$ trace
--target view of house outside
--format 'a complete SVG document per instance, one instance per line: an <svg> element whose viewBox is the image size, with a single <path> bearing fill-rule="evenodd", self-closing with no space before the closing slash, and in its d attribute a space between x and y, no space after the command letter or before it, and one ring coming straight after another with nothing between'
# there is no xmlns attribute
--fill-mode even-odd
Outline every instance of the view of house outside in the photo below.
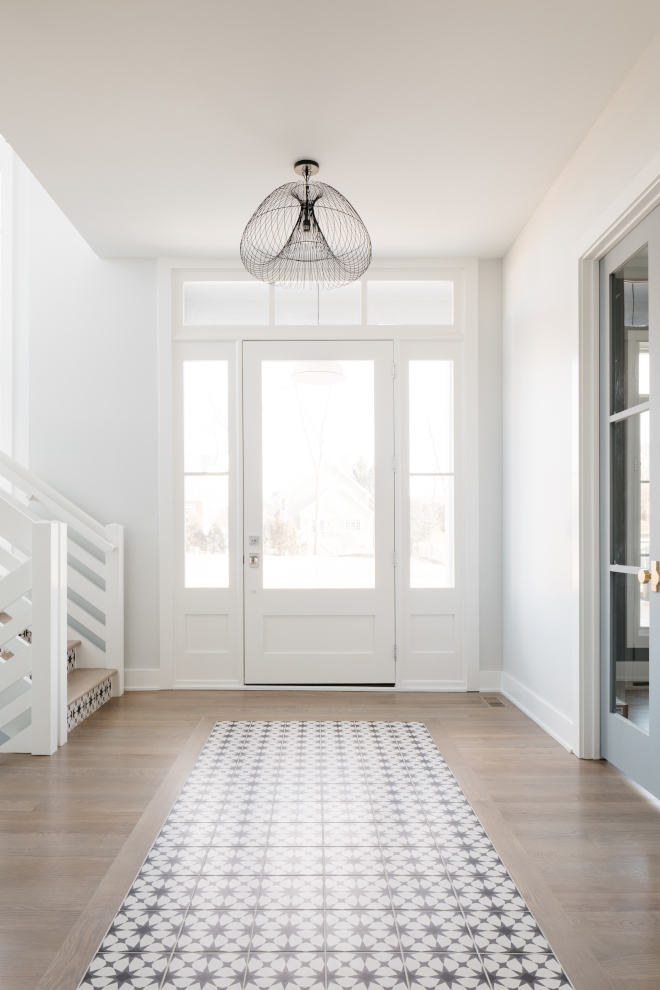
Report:
<svg viewBox="0 0 660 990"><path fill-rule="evenodd" d="M220 360L184 361L183 373L184 399L184 496L185 518L185 586L197 588L221 588L229 586L228 545L228 362Z"/></svg>
<svg viewBox="0 0 660 990"><path fill-rule="evenodd" d="M374 511L374 369L373 361L264 361L262 367L263 572L264 588L374 588L375 584ZM453 361L422 360L409 364L410 584L413 588L449 588L454 584ZM227 361L201 360L184 362L184 478L186 587L228 587L228 416Z"/></svg>
<svg viewBox="0 0 660 990"><path fill-rule="evenodd" d="M372 361L311 362L265 361L262 367L263 416L264 588L374 588L374 366Z"/></svg>
<svg viewBox="0 0 660 990"><path fill-rule="evenodd" d="M454 445L453 386L454 364L449 360L414 360L409 363L409 458L410 490L410 587L415 588L445 588L454 586Z"/></svg>

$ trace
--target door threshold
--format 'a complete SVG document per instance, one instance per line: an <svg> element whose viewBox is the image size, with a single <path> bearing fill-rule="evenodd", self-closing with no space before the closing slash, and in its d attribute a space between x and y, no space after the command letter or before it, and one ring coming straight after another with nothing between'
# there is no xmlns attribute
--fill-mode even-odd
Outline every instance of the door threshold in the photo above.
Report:
<svg viewBox="0 0 660 990"><path fill-rule="evenodd" d="M266 682L264 683L249 683L244 686L286 688L319 688L323 687L344 688L394 688L396 683L376 683L372 682L366 683L339 683L335 682L327 683L301 683L297 682L293 683L278 683Z"/></svg>

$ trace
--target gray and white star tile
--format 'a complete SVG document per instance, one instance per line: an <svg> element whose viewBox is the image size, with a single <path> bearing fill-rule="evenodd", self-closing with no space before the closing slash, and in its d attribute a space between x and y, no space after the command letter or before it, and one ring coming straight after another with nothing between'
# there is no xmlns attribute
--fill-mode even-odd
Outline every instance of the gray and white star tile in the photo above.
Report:
<svg viewBox="0 0 660 990"><path fill-rule="evenodd" d="M327 990L408 990L405 970L401 954L388 952L352 952L348 953L328 953L326 958L327 978Z"/></svg>
<svg viewBox="0 0 660 990"><path fill-rule="evenodd" d="M460 849L445 849L442 855L446 871L449 875L500 876L509 876L506 868L497 854L493 849L483 850L479 848L473 849L464 847Z"/></svg>
<svg viewBox="0 0 660 990"><path fill-rule="evenodd" d="M258 952L322 952L324 948L324 911L296 910L285 910L281 909L273 911L259 909L256 914L252 939L252 950Z"/></svg>
<svg viewBox="0 0 660 990"><path fill-rule="evenodd" d="M289 876L323 874L323 846L295 846L291 847L279 846L271 847L269 844L266 854L263 869L264 875L282 875Z"/></svg>
<svg viewBox="0 0 660 990"><path fill-rule="evenodd" d="M244 984L247 965L247 955L243 953L186 953L174 953L171 959L162 986L162 990L241 990Z"/></svg>
<svg viewBox="0 0 660 990"><path fill-rule="evenodd" d="M374 819L374 813L371 803L363 800L354 801L323 801L323 823L372 823Z"/></svg>
<svg viewBox="0 0 660 990"><path fill-rule="evenodd" d="M190 904L191 911L254 910L257 905L261 883L261 876L244 876L227 875L223 876L199 877Z"/></svg>
<svg viewBox="0 0 660 990"><path fill-rule="evenodd" d="M555 955L535 954L502 954L483 955L484 967L488 975L493 990L573 990Z"/></svg>
<svg viewBox="0 0 660 990"><path fill-rule="evenodd" d="M291 823L271 823L268 844L269 848L278 847L310 846L319 847L323 846L323 827L321 823L306 823L295 822Z"/></svg>
<svg viewBox="0 0 660 990"><path fill-rule="evenodd" d="M417 952L404 952L404 962L411 990L469 990L491 990L483 965L477 954L468 952L437 953Z"/></svg>
<svg viewBox="0 0 660 990"><path fill-rule="evenodd" d="M550 948L531 913L524 911L495 912L470 910L466 914L467 922L473 936L477 949L482 953L510 952L515 953L540 953L549 952Z"/></svg>
<svg viewBox="0 0 660 990"><path fill-rule="evenodd" d="M397 911L396 917L400 933L401 944L404 951L413 952L459 952L464 951L475 952L475 945L461 911L437 911L411 912Z"/></svg>
<svg viewBox="0 0 660 990"><path fill-rule="evenodd" d="M85 990L158 990L167 967L170 954L143 953L99 952L92 961L80 985Z"/></svg>
<svg viewBox="0 0 660 990"><path fill-rule="evenodd" d="M383 859L388 875L413 874L425 876L430 875L442 875L445 871L445 866L438 850L433 847L400 848L392 847L382 847L382 853Z"/></svg>
<svg viewBox="0 0 660 990"><path fill-rule="evenodd" d="M349 847L329 847L324 850L324 868L326 875L334 876L347 875L381 875L385 873L385 867L381 850L377 847L364 847L353 846Z"/></svg>
<svg viewBox="0 0 660 990"><path fill-rule="evenodd" d="M355 911L337 910L327 910L325 918L326 930L326 946L328 952L355 952L374 951L397 952L400 948L398 929L392 910L387 911L368 909L360 909Z"/></svg>
<svg viewBox="0 0 660 990"><path fill-rule="evenodd" d="M376 825L372 822L326 822L323 826L323 844L327 847L368 846L379 846L379 840Z"/></svg>
<svg viewBox="0 0 660 990"><path fill-rule="evenodd" d="M396 911L422 911L445 910L455 911L458 907L458 901L450 879L445 876L409 876L397 875L388 877L388 882L393 906Z"/></svg>
<svg viewBox="0 0 660 990"><path fill-rule="evenodd" d="M270 822L229 822L217 824L210 840L211 846L265 846L269 840Z"/></svg>
<svg viewBox="0 0 660 990"><path fill-rule="evenodd" d="M153 845L154 850L164 845L181 846L206 846L211 843L216 827L214 823L186 823L174 822L165 824Z"/></svg>
<svg viewBox="0 0 660 990"><path fill-rule="evenodd" d="M475 877L471 876L455 876L450 879L461 907L466 911L473 909L493 912L504 911L526 910L526 903L510 878L498 876Z"/></svg>
<svg viewBox="0 0 660 990"><path fill-rule="evenodd" d="M262 952L251 952L249 960L245 986L245 990L325 990L325 959L323 953L306 952L288 953L283 954Z"/></svg>
<svg viewBox="0 0 660 990"><path fill-rule="evenodd" d="M185 911L173 911L126 908L119 911L101 945L101 951L126 953L131 952L168 952L174 949L185 915Z"/></svg>
<svg viewBox="0 0 660 990"><path fill-rule="evenodd" d="M298 876L264 875L261 880L258 905L261 910L274 910L305 909L323 910L324 899L323 890L323 878L321 874L312 876Z"/></svg>
<svg viewBox="0 0 660 990"><path fill-rule="evenodd" d="M250 947L254 923L255 911L237 910L222 910L218 911L201 911L189 912L184 921L176 947L178 951L201 952L232 952L236 953L247 952Z"/></svg>
<svg viewBox="0 0 660 990"><path fill-rule="evenodd" d="M269 990L370 990L374 987L390 990L477 990L531 987L535 990L565 990L569 983L455 780L423 726L409 723L241 723L217 727L171 812L84 980L87 990L131 988L138 990L244 990L248 987Z"/></svg>
<svg viewBox="0 0 660 990"><path fill-rule="evenodd" d="M298 801L300 802L277 801L273 804L272 813L272 823L321 823L323 820L323 805L321 801L313 802Z"/></svg>
<svg viewBox="0 0 660 990"><path fill-rule="evenodd" d="M186 910L191 902L197 882L197 877L192 877L150 876L152 877L137 877L127 895L121 909L152 910L156 909L169 911Z"/></svg>
<svg viewBox="0 0 660 990"><path fill-rule="evenodd" d="M189 847L164 846L154 849L149 853L140 871L141 877L154 876L195 876L200 873L208 852L207 847Z"/></svg>
<svg viewBox="0 0 660 990"><path fill-rule="evenodd" d="M213 845L208 851L206 858L201 871L203 876L224 875L259 875L262 871L265 855L266 847L260 846L251 847L245 846L218 847Z"/></svg>
<svg viewBox="0 0 660 990"><path fill-rule="evenodd" d="M390 910L392 900L387 880L383 875L355 876L331 876L325 875L325 904L327 910L357 909L378 910Z"/></svg>

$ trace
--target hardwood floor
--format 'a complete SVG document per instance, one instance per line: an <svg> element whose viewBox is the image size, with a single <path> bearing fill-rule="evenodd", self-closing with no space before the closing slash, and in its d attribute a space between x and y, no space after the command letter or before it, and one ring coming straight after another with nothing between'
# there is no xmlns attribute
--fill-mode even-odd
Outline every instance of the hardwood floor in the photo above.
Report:
<svg viewBox="0 0 660 990"><path fill-rule="evenodd" d="M30 990L37 986L75 990L75 953L91 956L89 945L119 902L215 719L390 718L424 720L578 990L658 990L660 983L660 808L643 797L621 774L604 762L577 761L513 706L488 708L479 695L333 692L229 692L132 693L111 701L70 733L68 744L52 757L0 755L0 990Z"/></svg>

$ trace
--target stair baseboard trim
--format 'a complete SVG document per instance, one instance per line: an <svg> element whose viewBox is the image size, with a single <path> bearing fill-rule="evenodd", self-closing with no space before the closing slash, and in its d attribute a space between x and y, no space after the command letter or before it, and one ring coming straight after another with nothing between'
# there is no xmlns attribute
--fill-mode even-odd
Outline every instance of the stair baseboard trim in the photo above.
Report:
<svg viewBox="0 0 660 990"><path fill-rule="evenodd" d="M501 693L525 714L535 722L546 732L572 754L573 746L574 722L547 702L539 695L506 672L502 672Z"/></svg>
<svg viewBox="0 0 660 990"><path fill-rule="evenodd" d="M160 683L161 673L159 668L146 668L142 669L124 669L124 691L156 691L160 690Z"/></svg>
<svg viewBox="0 0 660 990"><path fill-rule="evenodd" d="M501 692L502 684L502 671L496 670L481 670L479 678L479 692Z"/></svg>

